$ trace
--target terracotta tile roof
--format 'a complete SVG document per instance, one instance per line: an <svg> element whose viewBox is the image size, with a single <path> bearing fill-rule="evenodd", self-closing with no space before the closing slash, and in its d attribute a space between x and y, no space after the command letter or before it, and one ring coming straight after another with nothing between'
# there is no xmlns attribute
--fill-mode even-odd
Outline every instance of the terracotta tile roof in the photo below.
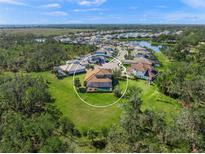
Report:
<svg viewBox="0 0 205 154"><path fill-rule="evenodd" d="M85 81L89 82L93 82L96 83L94 82L102 83L111 82L112 84L112 80L109 78L98 78L95 76L94 76L88 80Z"/></svg>
<svg viewBox="0 0 205 154"><path fill-rule="evenodd" d="M138 64L133 64L132 63L131 68L128 69L131 70L129 69L133 70L134 69L135 70L144 72L145 71L153 69L152 68L152 66L148 64L142 63L136 63Z"/></svg>
<svg viewBox="0 0 205 154"><path fill-rule="evenodd" d="M86 75L85 77L85 81L88 82L88 81L95 82L110 82L111 80L111 82L113 81L109 78L97 78L96 75L112 75L112 70L108 69L96 69L92 70L89 70Z"/></svg>

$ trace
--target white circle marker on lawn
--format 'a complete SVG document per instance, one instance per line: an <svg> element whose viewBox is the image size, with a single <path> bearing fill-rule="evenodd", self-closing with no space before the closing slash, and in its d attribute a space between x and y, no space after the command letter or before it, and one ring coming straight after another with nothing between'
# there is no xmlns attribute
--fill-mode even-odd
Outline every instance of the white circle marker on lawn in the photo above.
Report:
<svg viewBox="0 0 205 154"><path fill-rule="evenodd" d="M125 90L120 98L114 102L110 104L102 106L98 105L94 105L84 100L79 94L76 88L74 83L75 81L76 72L78 68L79 64L77 66L75 69L73 76L73 87L75 92L81 101L88 105L92 107L99 108L105 108L110 107L118 103L125 95L127 91L128 87L128 80L129 82L127 70L123 65L121 61L116 58L115 58L111 56L109 57L114 58L108 63L115 61L113 60L117 60L119 62L119 66L123 68L123 72L125 73L126 71L126 86ZM84 59L89 59L91 57L95 55L91 55L81 60L80 62L86 60Z"/></svg>

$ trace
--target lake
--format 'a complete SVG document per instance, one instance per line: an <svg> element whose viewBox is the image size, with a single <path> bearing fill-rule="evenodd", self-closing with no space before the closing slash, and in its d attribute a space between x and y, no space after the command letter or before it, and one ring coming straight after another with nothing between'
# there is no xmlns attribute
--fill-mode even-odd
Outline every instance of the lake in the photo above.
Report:
<svg viewBox="0 0 205 154"><path fill-rule="evenodd" d="M151 49L156 52L160 52L160 49L163 47L160 45L156 46L158 45L152 45L150 42L146 41L130 41L129 43L132 45L141 46L142 47L146 47L150 49Z"/></svg>

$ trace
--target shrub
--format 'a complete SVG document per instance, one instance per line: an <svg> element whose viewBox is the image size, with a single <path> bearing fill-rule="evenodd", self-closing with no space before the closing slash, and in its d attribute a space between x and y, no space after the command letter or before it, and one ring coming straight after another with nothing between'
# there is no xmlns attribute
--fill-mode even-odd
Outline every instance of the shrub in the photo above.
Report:
<svg viewBox="0 0 205 154"><path fill-rule="evenodd" d="M79 89L81 86L80 79L79 78L75 78L74 82L74 86Z"/></svg>
<svg viewBox="0 0 205 154"><path fill-rule="evenodd" d="M114 90L114 95L119 98L122 96L122 91L120 87L118 85Z"/></svg>

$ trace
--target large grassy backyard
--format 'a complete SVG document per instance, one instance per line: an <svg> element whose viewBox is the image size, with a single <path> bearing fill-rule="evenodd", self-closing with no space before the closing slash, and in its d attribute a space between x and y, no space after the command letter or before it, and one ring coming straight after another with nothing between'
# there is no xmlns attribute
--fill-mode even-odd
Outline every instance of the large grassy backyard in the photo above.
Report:
<svg viewBox="0 0 205 154"><path fill-rule="evenodd" d="M52 96L56 99L56 104L63 114L63 115L68 117L74 122L78 129L82 130L87 129L93 129L97 130L111 126L113 123L118 122L121 112L121 111L117 104L113 106L108 108L94 108L89 106L81 101L78 97L73 88L73 78L71 77L66 78L62 80L58 80L53 74L46 72L44 73L34 73L31 75L38 75L42 76L50 82L49 87L50 92ZM101 95L97 95L99 100L103 100L105 101L109 99L113 99L114 96L110 96L105 94Z"/></svg>
<svg viewBox="0 0 205 154"><path fill-rule="evenodd" d="M100 130L100 129L109 127L114 124L118 122L122 111L121 104L126 102L126 99L117 104L110 107L104 108L96 108L89 106L81 101L78 97L73 88L73 77L68 77L62 80L58 80L54 75L48 72L44 73L35 73L32 75L40 75L49 81L49 89L51 94L56 100L56 104L63 114L71 119L75 124L77 128L81 130L90 129ZM129 80L129 86L135 86L139 87L143 90L142 101L143 99L142 109L143 111L147 109L160 113L164 113L169 122L176 113L180 110L180 105L174 100L166 96L159 92L156 86L152 85L148 85L146 81L137 80ZM96 100L96 105L104 105L101 103L105 102L105 106L109 102L113 102L117 98L112 94L86 94L86 96L93 104ZM126 85L125 80L121 84L122 87ZM82 78L83 75L80 75L79 78Z"/></svg>

